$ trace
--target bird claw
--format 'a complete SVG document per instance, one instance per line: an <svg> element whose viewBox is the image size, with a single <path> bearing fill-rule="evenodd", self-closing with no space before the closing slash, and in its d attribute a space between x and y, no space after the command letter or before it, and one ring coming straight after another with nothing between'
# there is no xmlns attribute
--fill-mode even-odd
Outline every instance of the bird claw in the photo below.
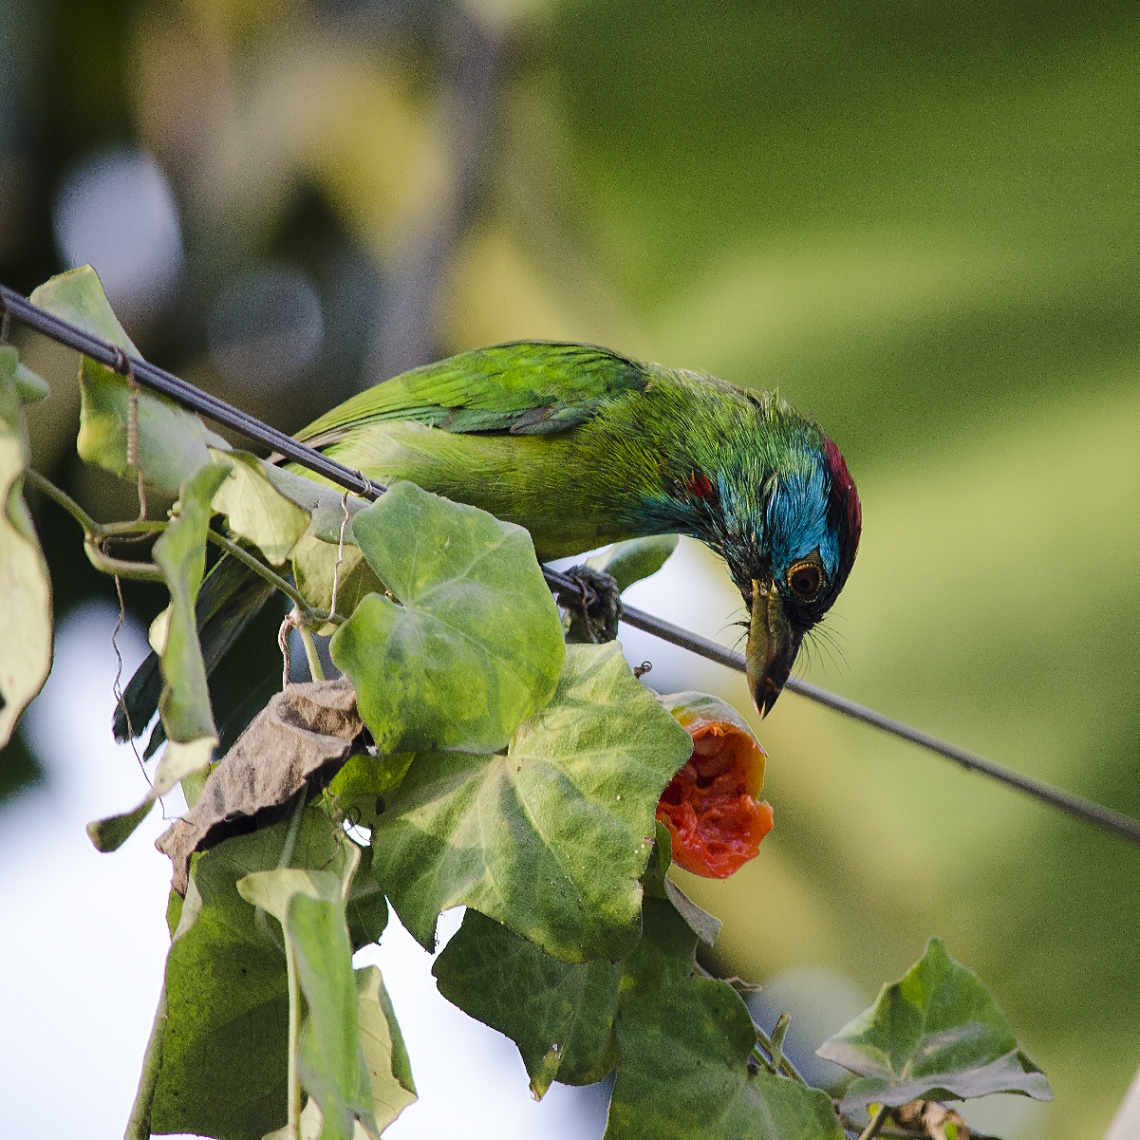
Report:
<svg viewBox="0 0 1140 1140"><path fill-rule="evenodd" d="M569 619L566 640L573 643L598 644L615 640L618 632L618 624L622 614L620 590L616 581L611 575L581 564L566 571L567 576L577 583L581 589L581 597L567 591L559 593L557 601L566 611Z"/></svg>

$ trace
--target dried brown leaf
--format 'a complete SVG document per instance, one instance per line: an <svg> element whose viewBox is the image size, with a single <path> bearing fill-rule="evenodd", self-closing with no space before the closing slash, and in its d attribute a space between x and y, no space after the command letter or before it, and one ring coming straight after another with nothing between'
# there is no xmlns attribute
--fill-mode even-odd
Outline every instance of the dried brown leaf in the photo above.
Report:
<svg viewBox="0 0 1140 1140"><path fill-rule="evenodd" d="M269 822L298 791L315 778L329 779L350 755L364 728L356 708L356 693L347 680L292 684L271 699L209 776L195 805L160 837L156 846L173 860L173 887L180 895L186 891L190 854L210 847L231 835L253 831L255 817L265 817L258 822Z"/></svg>

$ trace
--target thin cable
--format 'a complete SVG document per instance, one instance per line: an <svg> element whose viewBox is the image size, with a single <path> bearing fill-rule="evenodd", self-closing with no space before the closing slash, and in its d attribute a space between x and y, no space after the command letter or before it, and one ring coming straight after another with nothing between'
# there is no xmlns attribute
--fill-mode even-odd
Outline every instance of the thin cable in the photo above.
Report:
<svg viewBox="0 0 1140 1140"><path fill-rule="evenodd" d="M138 358L128 360L122 350L33 305L18 293L0 284L0 308L25 325L96 360L115 371L133 374L137 382L279 453L297 463L369 499L376 499L386 488L231 405ZM1140 846L1140 820L988 760L808 682L789 677L785 689L949 759L970 770L981 773ZM743 655L664 620L631 607L623 607L622 619L628 624L738 672L746 672ZM580 583L560 572L543 566L544 580L558 591L581 597Z"/></svg>
<svg viewBox="0 0 1140 1140"><path fill-rule="evenodd" d="M972 771L979 772L1140 846L1140 820L999 764L804 680L788 678L785 689L845 715L945 757ZM624 605L621 620L635 627L741 673L745 672L746 664L743 655L645 612ZM557 575L560 590L563 575Z"/></svg>
<svg viewBox="0 0 1140 1140"><path fill-rule="evenodd" d="M122 374L132 372L138 383L267 447L319 474L367 498L375 499L385 488L227 403L198 389L177 377L139 358L128 359L121 349L37 307L13 290L0 285L0 307L22 323Z"/></svg>

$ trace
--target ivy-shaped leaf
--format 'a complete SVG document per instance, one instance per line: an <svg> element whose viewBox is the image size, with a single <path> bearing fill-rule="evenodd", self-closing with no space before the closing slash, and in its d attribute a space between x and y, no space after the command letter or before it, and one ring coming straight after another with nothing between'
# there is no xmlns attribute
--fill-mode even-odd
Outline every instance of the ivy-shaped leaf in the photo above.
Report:
<svg viewBox="0 0 1140 1140"><path fill-rule="evenodd" d="M618 644L569 647L556 692L548 705L522 724L505 755L435 752L418 753L387 809L373 827L374 869L405 926L424 946L433 947L438 913L463 903L503 922L553 956L568 961L623 957L637 941L642 888L638 880L645 867L655 832L654 814L661 791L692 750L689 736L632 675Z"/></svg>
<svg viewBox="0 0 1140 1140"><path fill-rule="evenodd" d="M153 1133L190 1133L225 1140L257 1140L286 1122L289 1006L287 972L280 927L241 896L235 883L251 873L277 869L285 853L291 866L342 875L350 853L328 814L313 806L304 811L296 828L289 819L245 836L229 839L196 858L166 968L167 1019L151 1113Z"/></svg>
<svg viewBox="0 0 1140 1140"><path fill-rule="evenodd" d="M28 444L19 384L19 361L15 348L0 345L0 598L4 598L0 610L0 749L9 741L19 715L41 688L52 666L52 622L50 577L22 493L24 471L28 462Z"/></svg>
<svg viewBox="0 0 1140 1140"><path fill-rule="evenodd" d="M365 598L334 636L330 646L333 660L350 678L359 695L359 709L381 753L438 748L491 751L504 747L522 720L550 700L565 651L557 609L543 579L528 532L477 509L448 501L402 482L353 519L353 535L375 573L400 603L375 593Z"/></svg>
<svg viewBox="0 0 1140 1140"><path fill-rule="evenodd" d="M230 450L228 442L208 430L200 419L162 396L140 389L137 394L138 464L148 482L168 494L177 494L183 482L209 461L208 447ZM125 478L136 478L128 456L130 388L127 379L86 356L81 359L81 420L77 445L80 457ZM118 347L135 360L142 358L114 315L95 270L86 265L55 276L35 290L29 299L37 306Z"/></svg>
<svg viewBox="0 0 1140 1140"><path fill-rule="evenodd" d="M613 1027L623 963L601 959L576 964L555 960L498 922L468 908L460 928L434 962L433 971L441 994L465 1012L510 1037L517 1045L535 1095L541 1098L555 1079L566 1084L590 1084L603 1078L618 1063Z"/></svg>
<svg viewBox="0 0 1140 1140"><path fill-rule="evenodd" d="M847 1088L841 1107L848 1113L872 1103L898 1106L916 1099L964 1099L1000 1092L1017 1093L1041 1100L1052 1100L1052 1092L1045 1076L1019 1048L1010 1023L978 976L951 958L940 939L931 938L922 959L898 982L884 986L876 1003L822 1045L817 1054L855 1072L860 1077Z"/></svg>
<svg viewBox="0 0 1140 1140"><path fill-rule="evenodd" d="M843 1134L827 1095L748 1064L756 1036L747 1009L730 984L694 975L696 936L668 899L646 898L642 940L624 963L559 963L544 956L538 948L471 910L433 967L442 993L463 1009L510 1036L517 1042L536 1094L542 1094L552 1079L574 1084L596 1080L617 1067L606 1140L641 1140L645 1136L709 1140L842 1140Z"/></svg>

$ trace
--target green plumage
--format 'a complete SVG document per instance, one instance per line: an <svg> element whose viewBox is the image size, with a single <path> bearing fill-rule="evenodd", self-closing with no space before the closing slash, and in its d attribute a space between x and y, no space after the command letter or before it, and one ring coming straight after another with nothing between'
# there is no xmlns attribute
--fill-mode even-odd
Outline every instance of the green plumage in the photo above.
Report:
<svg viewBox="0 0 1140 1140"><path fill-rule="evenodd" d="M849 572L859 534L859 502L842 457L816 424L776 397L735 387L711 376L641 362L593 345L519 342L480 349L410 371L358 395L318 419L297 437L379 483L404 480L528 528L540 560L572 555L625 538L662 533L691 534L722 554L752 616L748 654L750 682L759 708L768 709L786 678L802 635L829 607ZM204 652L212 666L268 593L259 583L230 582L249 574L224 559L205 582L198 609ZM115 735L138 734L153 715L158 697L157 659L149 659L134 677L125 696L131 724L119 710Z"/></svg>
<svg viewBox="0 0 1140 1140"><path fill-rule="evenodd" d="M540 559L569 555L635 535L679 531L702 537L708 521L683 490L693 472L731 472L737 499L760 502L764 482L774 470L805 469L805 447L819 449L820 435L813 425L773 398L745 392L714 378L642 363L593 346L523 342L477 350L411 371L352 398L297 435L339 461L383 483L402 478L524 526L531 532Z"/></svg>

